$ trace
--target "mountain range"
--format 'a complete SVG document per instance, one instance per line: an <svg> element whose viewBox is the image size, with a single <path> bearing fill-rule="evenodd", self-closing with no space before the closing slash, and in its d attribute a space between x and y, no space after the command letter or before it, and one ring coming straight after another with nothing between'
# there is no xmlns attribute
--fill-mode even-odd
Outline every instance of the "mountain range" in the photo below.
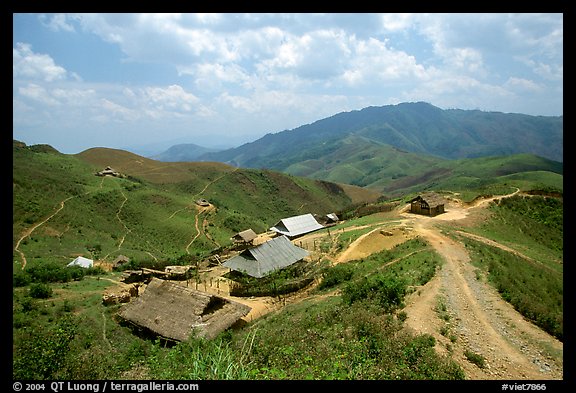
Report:
<svg viewBox="0 0 576 393"><path fill-rule="evenodd" d="M477 110L441 109L423 102L375 107L368 107L361 110L341 113L294 129L267 135L253 142L231 149L215 153L207 153L199 158L203 160L227 162L239 167L265 167L273 169L284 170L295 163L317 158L318 154L330 154L347 142L361 141L389 145L403 151L428 155L448 159L468 158L521 153L530 153L556 161L563 161L563 116L556 117L494 112L485 112Z"/></svg>
<svg viewBox="0 0 576 393"><path fill-rule="evenodd" d="M489 157L506 157L499 170L500 176L539 168L556 173L562 173L563 151L563 116L534 116L522 114L453 109L441 109L428 103L417 102L375 107L368 107L361 110L340 113L294 129L266 135L259 139L232 149L195 155L195 160L223 162L237 167L270 169L294 175L371 188L387 194L396 194L409 191L411 186L424 187L459 172L460 160L467 159L485 160ZM178 154L163 153L160 159L164 161L174 161L185 154L186 146L178 145ZM517 154L532 154L526 167L519 168Z"/></svg>

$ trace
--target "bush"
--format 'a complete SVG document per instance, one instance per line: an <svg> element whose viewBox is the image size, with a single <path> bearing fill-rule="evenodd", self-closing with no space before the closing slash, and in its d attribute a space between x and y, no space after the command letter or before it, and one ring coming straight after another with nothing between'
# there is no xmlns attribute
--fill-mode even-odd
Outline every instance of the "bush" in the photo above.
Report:
<svg viewBox="0 0 576 393"><path fill-rule="evenodd" d="M353 270L349 265L337 265L328 269L324 274L322 281L319 285L319 289L330 288L335 286L343 282L348 281L352 278L353 274Z"/></svg>
<svg viewBox="0 0 576 393"><path fill-rule="evenodd" d="M46 284L38 283L34 283L30 285L29 293L32 298L39 299L46 299L51 297L52 295L52 289Z"/></svg>
<svg viewBox="0 0 576 393"><path fill-rule="evenodd" d="M378 275L369 279L365 278L359 282L351 283L344 288L342 295L344 302L350 305L355 302L366 299L376 302L379 306L383 308L385 313L390 313L403 306L403 301L406 294L407 286L404 280L397 278Z"/></svg>

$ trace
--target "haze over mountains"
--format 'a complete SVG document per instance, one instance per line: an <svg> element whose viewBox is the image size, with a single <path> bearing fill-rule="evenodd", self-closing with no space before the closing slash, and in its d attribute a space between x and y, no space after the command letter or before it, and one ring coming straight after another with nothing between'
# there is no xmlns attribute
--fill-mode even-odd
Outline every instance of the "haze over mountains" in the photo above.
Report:
<svg viewBox="0 0 576 393"><path fill-rule="evenodd" d="M419 102L377 107L368 107L358 111L344 112L295 129L267 135L253 142L221 152L205 154L201 159L226 162L245 167L256 167L263 166L282 170L295 162L310 157L308 151L349 138L387 144L409 152L426 154L449 159L468 158L492 155L503 155L521 153L530 153L557 161L563 161L563 117L551 117L472 110L449 109L443 110L427 103Z"/></svg>
<svg viewBox="0 0 576 393"><path fill-rule="evenodd" d="M453 109L444 110L423 102L364 108L358 111L344 112L294 129L266 135L257 140L232 149L196 155L196 148L189 151L196 161L217 161L244 168L267 168L295 175L373 188L383 192L393 192L415 184L422 184L424 179L431 180L452 173L461 163L453 160L466 159L479 159L483 157L505 157L516 162L509 170L501 167L500 176L519 170L517 154L529 154L535 157L522 156L530 162L525 169L542 167L560 174L563 160L563 116L534 116L522 114ZM178 145L178 154L168 151L157 157L164 161L175 161L186 155L186 146Z"/></svg>

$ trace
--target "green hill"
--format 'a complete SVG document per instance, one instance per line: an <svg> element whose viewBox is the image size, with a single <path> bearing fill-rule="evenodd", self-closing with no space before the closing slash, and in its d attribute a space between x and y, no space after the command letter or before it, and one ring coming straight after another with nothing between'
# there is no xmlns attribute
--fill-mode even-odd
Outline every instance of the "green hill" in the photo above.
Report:
<svg viewBox="0 0 576 393"><path fill-rule="evenodd" d="M102 148L93 148L76 155L66 155L44 147L28 146L15 141L13 147L13 247L19 249L14 254L15 262L21 263L23 254L28 262L43 261L68 262L77 255L110 261L121 254L136 260L161 261L172 260L183 257L202 258L214 250L229 244L233 233L250 228L257 232L265 231L278 220L287 216L308 213L324 214L341 210L352 204L376 200L381 194L357 187L307 179L266 170L240 169L220 163L165 163L149 159L121 150ZM121 173L122 177L103 177L94 175L108 166ZM211 207L203 210L194 202L200 198L209 200Z"/></svg>
<svg viewBox="0 0 576 393"><path fill-rule="evenodd" d="M294 129L267 135L253 142L231 149L202 156L204 160L228 162L241 167L264 167L283 171L291 165L303 161L302 155L314 151L322 152L328 144L334 146L334 140L342 140L352 136L360 136L372 141L393 146L405 151L450 159L529 153L557 161L563 161L563 117L532 116L521 114L452 109L444 110L423 102L364 108L360 110L340 113Z"/></svg>

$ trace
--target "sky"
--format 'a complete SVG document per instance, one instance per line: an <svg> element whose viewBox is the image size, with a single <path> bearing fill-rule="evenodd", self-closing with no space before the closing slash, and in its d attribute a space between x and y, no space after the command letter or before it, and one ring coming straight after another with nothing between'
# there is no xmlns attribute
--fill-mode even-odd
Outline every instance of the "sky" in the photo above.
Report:
<svg viewBox="0 0 576 393"><path fill-rule="evenodd" d="M144 155L158 153L175 144L192 143L207 147L229 148L253 141L267 134L296 128L339 113L375 106L424 101L443 109L466 109L548 116L563 116L563 14L451 13L379 14L375 13L213 14L90 13L86 14L13 14L13 138L29 144L49 144L64 154L75 154L92 147L123 148Z"/></svg>

